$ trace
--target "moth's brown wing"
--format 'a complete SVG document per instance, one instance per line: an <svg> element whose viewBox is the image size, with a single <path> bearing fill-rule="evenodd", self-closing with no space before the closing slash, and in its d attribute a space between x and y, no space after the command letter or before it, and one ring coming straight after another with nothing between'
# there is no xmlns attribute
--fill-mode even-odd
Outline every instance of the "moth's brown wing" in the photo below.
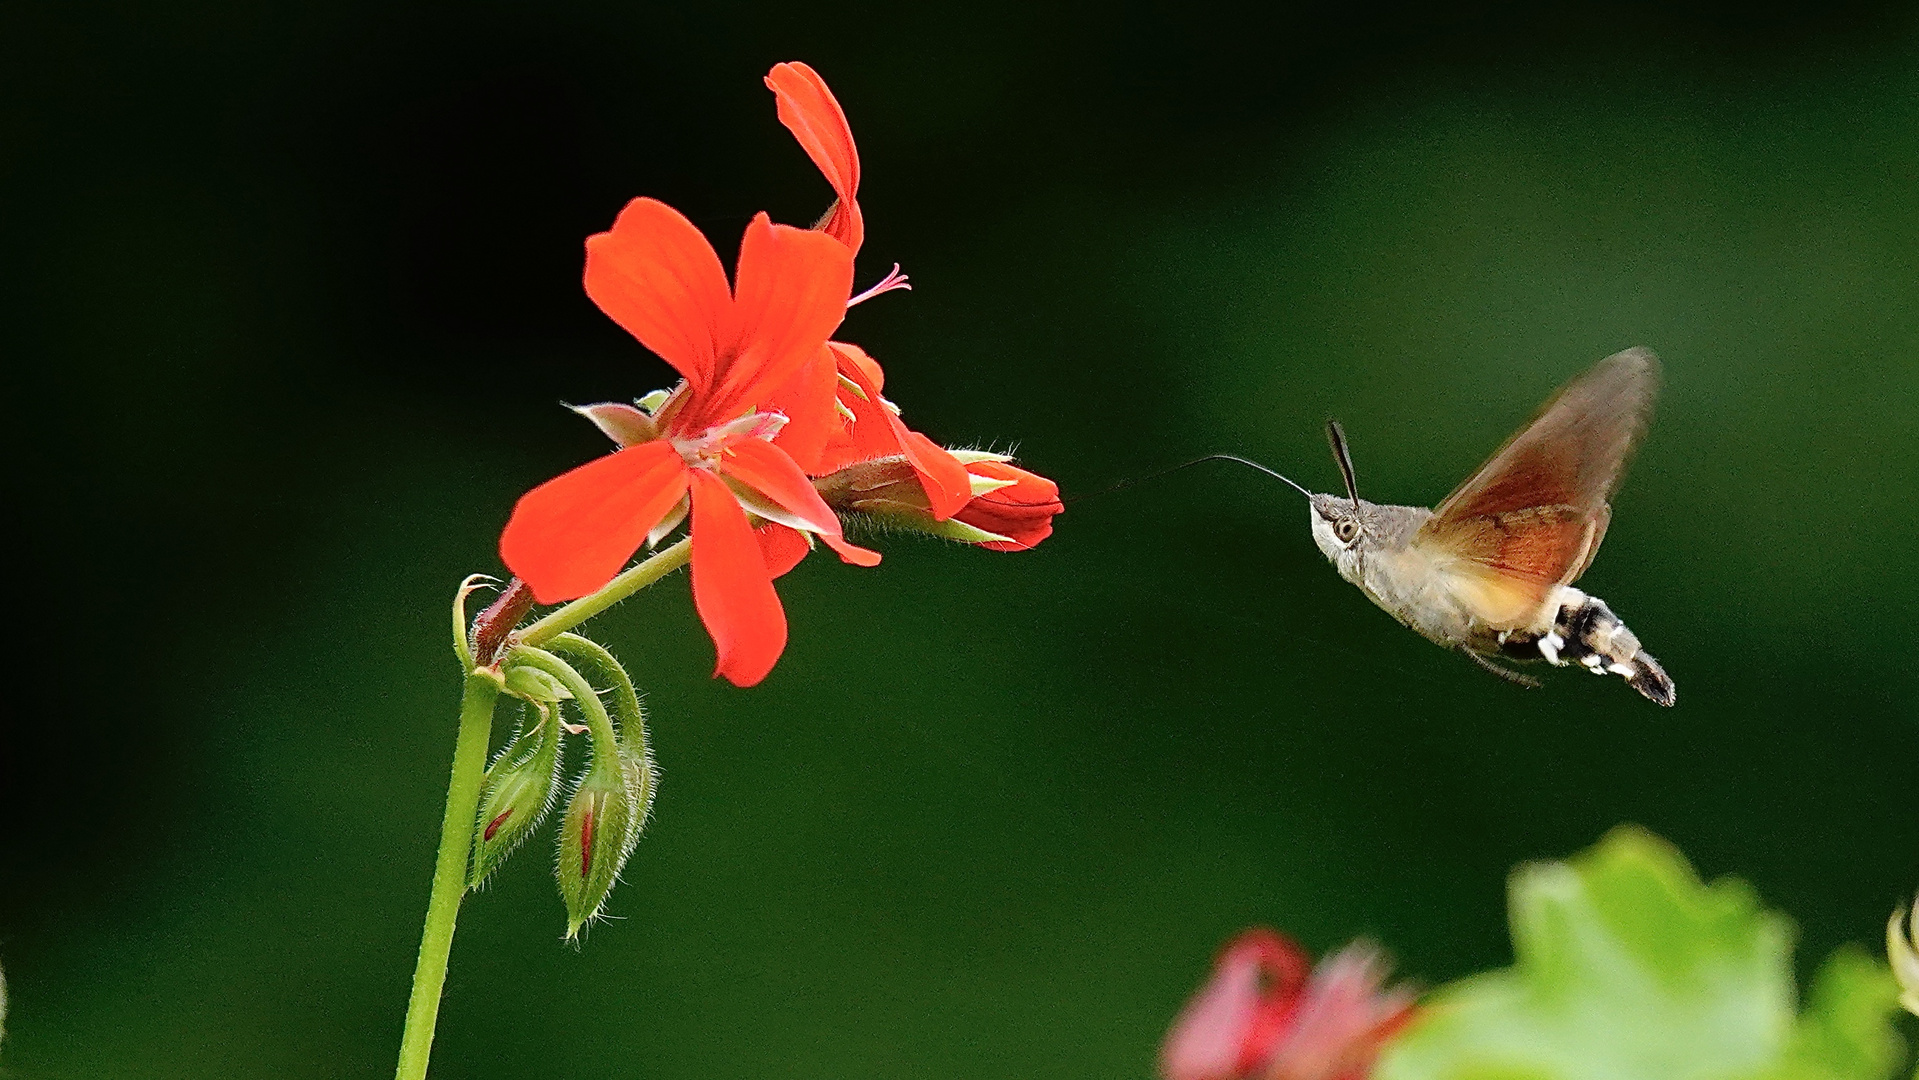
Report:
<svg viewBox="0 0 1919 1080"><path fill-rule="evenodd" d="M1457 559L1460 589L1485 595L1485 616L1492 622L1520 625L1556 585L1574 582L1593 560L1610 519L1609 500L1649 416L1658 383L1658 360L1646 349L1633 349L1610 356L1562 388L1539 413L1443 502L1419 531L1418 544Z"/></svg>

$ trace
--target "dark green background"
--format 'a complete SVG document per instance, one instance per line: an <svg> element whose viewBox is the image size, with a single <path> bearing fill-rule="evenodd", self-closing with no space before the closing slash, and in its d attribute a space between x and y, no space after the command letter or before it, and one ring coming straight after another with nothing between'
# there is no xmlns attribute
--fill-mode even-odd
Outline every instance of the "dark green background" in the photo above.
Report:
<svg viewBox="0 0 1919 1080"><path fill-rule="evenodd" d="M1568 854L1625 820L1672 837L1711 875L1740 873L1803 926L1802 959L1878 935L1890 907L1919 884L1919 579L1919 24L1905 6L1457 6L915 5L154 4L0 8L0 335L8 367L11 660L0 809L0 950L14 1001L0 1067L18 1078L383 1076L391 1068L432 858L458 693L444 606L461 575L496 569L496 532L520 491L604 449L558 402L633 397L670 376L580 294L580 241L642 192L681 207L729 253L753 210L805 224L828 198L758 81L775 60L808 59L851 113L866 164L864 282L899 259L918 288L854 311L843 334L873 350L912 423L947 443L1007 447L1078 492L1213 450L1252 454L1321 489L1336 483L1318 425L1340 416L1373 499L1435 501L1567 376L1639 343L1665 356L1668 390L1587 586L1619 610L1678 679L1676 710L1569 671L1523 693L1400 629L1335 577L1311 545L1297 498L1259 475L1215 464L1072 507L1043 549L1017 556L896 538L872 572L815 557L782 583L793 641L774 676L749 692L718 683L680 578L595 623L647 689L665 778L653 825L586 946L568 949L542 840L463 911L435 1059L437 1077L1146 1077L1162 1029L1228 934L1267 922L1322 950L1365 933L1427 984L1506 962L1502 878L1515 861Z"/></svg>

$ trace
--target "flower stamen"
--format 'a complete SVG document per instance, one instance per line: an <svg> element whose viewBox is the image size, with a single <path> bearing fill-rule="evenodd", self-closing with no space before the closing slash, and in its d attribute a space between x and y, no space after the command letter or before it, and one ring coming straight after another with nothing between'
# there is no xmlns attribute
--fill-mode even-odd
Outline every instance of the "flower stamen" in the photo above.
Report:
<svg viewBox="0 0 1919 1080"><path fill-rule="evenodd" d="M845 305L849 308L889 291L899 290L912 291L908 276L902 273L899 264L895 263L892 268L882 280L870 288L850 298Z"/></svg>

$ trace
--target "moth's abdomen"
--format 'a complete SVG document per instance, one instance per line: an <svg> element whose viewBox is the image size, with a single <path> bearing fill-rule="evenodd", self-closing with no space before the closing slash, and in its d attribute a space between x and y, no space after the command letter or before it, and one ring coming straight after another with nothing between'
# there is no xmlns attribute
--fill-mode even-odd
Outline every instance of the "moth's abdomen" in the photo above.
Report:
<svg viewBox="0 0 1919 1080"><path fill-rule="evenodd" d="M1656 659L1642 649L1638 638L1611 610L1603 600L1566 587L1551 631L1543 635L1508 635L1501 643L1502 652L1521 659L1543 658L1558 666L1577 664L1596 674L1615 674L1622 677L1644 697L1664 707L1675 704L1676 687Z"/></svg>

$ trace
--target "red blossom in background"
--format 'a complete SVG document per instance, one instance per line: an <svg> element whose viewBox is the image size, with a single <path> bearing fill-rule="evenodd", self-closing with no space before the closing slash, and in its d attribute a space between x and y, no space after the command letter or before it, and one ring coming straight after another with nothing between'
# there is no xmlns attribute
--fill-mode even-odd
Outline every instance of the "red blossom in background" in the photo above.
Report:
<svg viewBox="0 0 1919 1080"><path fill-rule="evenodd" d="M1308 957L1293 941L1268 929L1254 929L1241 934L1221 955L1209 980L1181 1011L1161 1048L1160 1071L1164 1080L1365 1080L1382 1045L1410 1020L1413 1010L1413 993L1402 987L1383 989L1388 972L1384 961L1372 946L1356 942L1308 971Z"/></svg>
<svg viewBox="0 0 1919 1080"><path fill-rule="evenodd" d="M522 496L501 538L501 558L547 604L582 596L604 586L648 538L668 532L691 508L693 590L696 606L718 650L717 673L744 687L762 680L783 650L787 630L768 564L746 514L817 534L848 561L872 566L878 555L844 543L840 523L795 461L771 441L790 418L767 407L776 389L818 354L844 314L852 258L845 246L819 233L771 224L762 213L747 228L732 289L711 244L681 214L652 199L636 199L624 209L611 230L588 239L585 290L604 312L679 371L684 381L653 414L615 403L582 409L623 448L542 485Z"/></svg>

